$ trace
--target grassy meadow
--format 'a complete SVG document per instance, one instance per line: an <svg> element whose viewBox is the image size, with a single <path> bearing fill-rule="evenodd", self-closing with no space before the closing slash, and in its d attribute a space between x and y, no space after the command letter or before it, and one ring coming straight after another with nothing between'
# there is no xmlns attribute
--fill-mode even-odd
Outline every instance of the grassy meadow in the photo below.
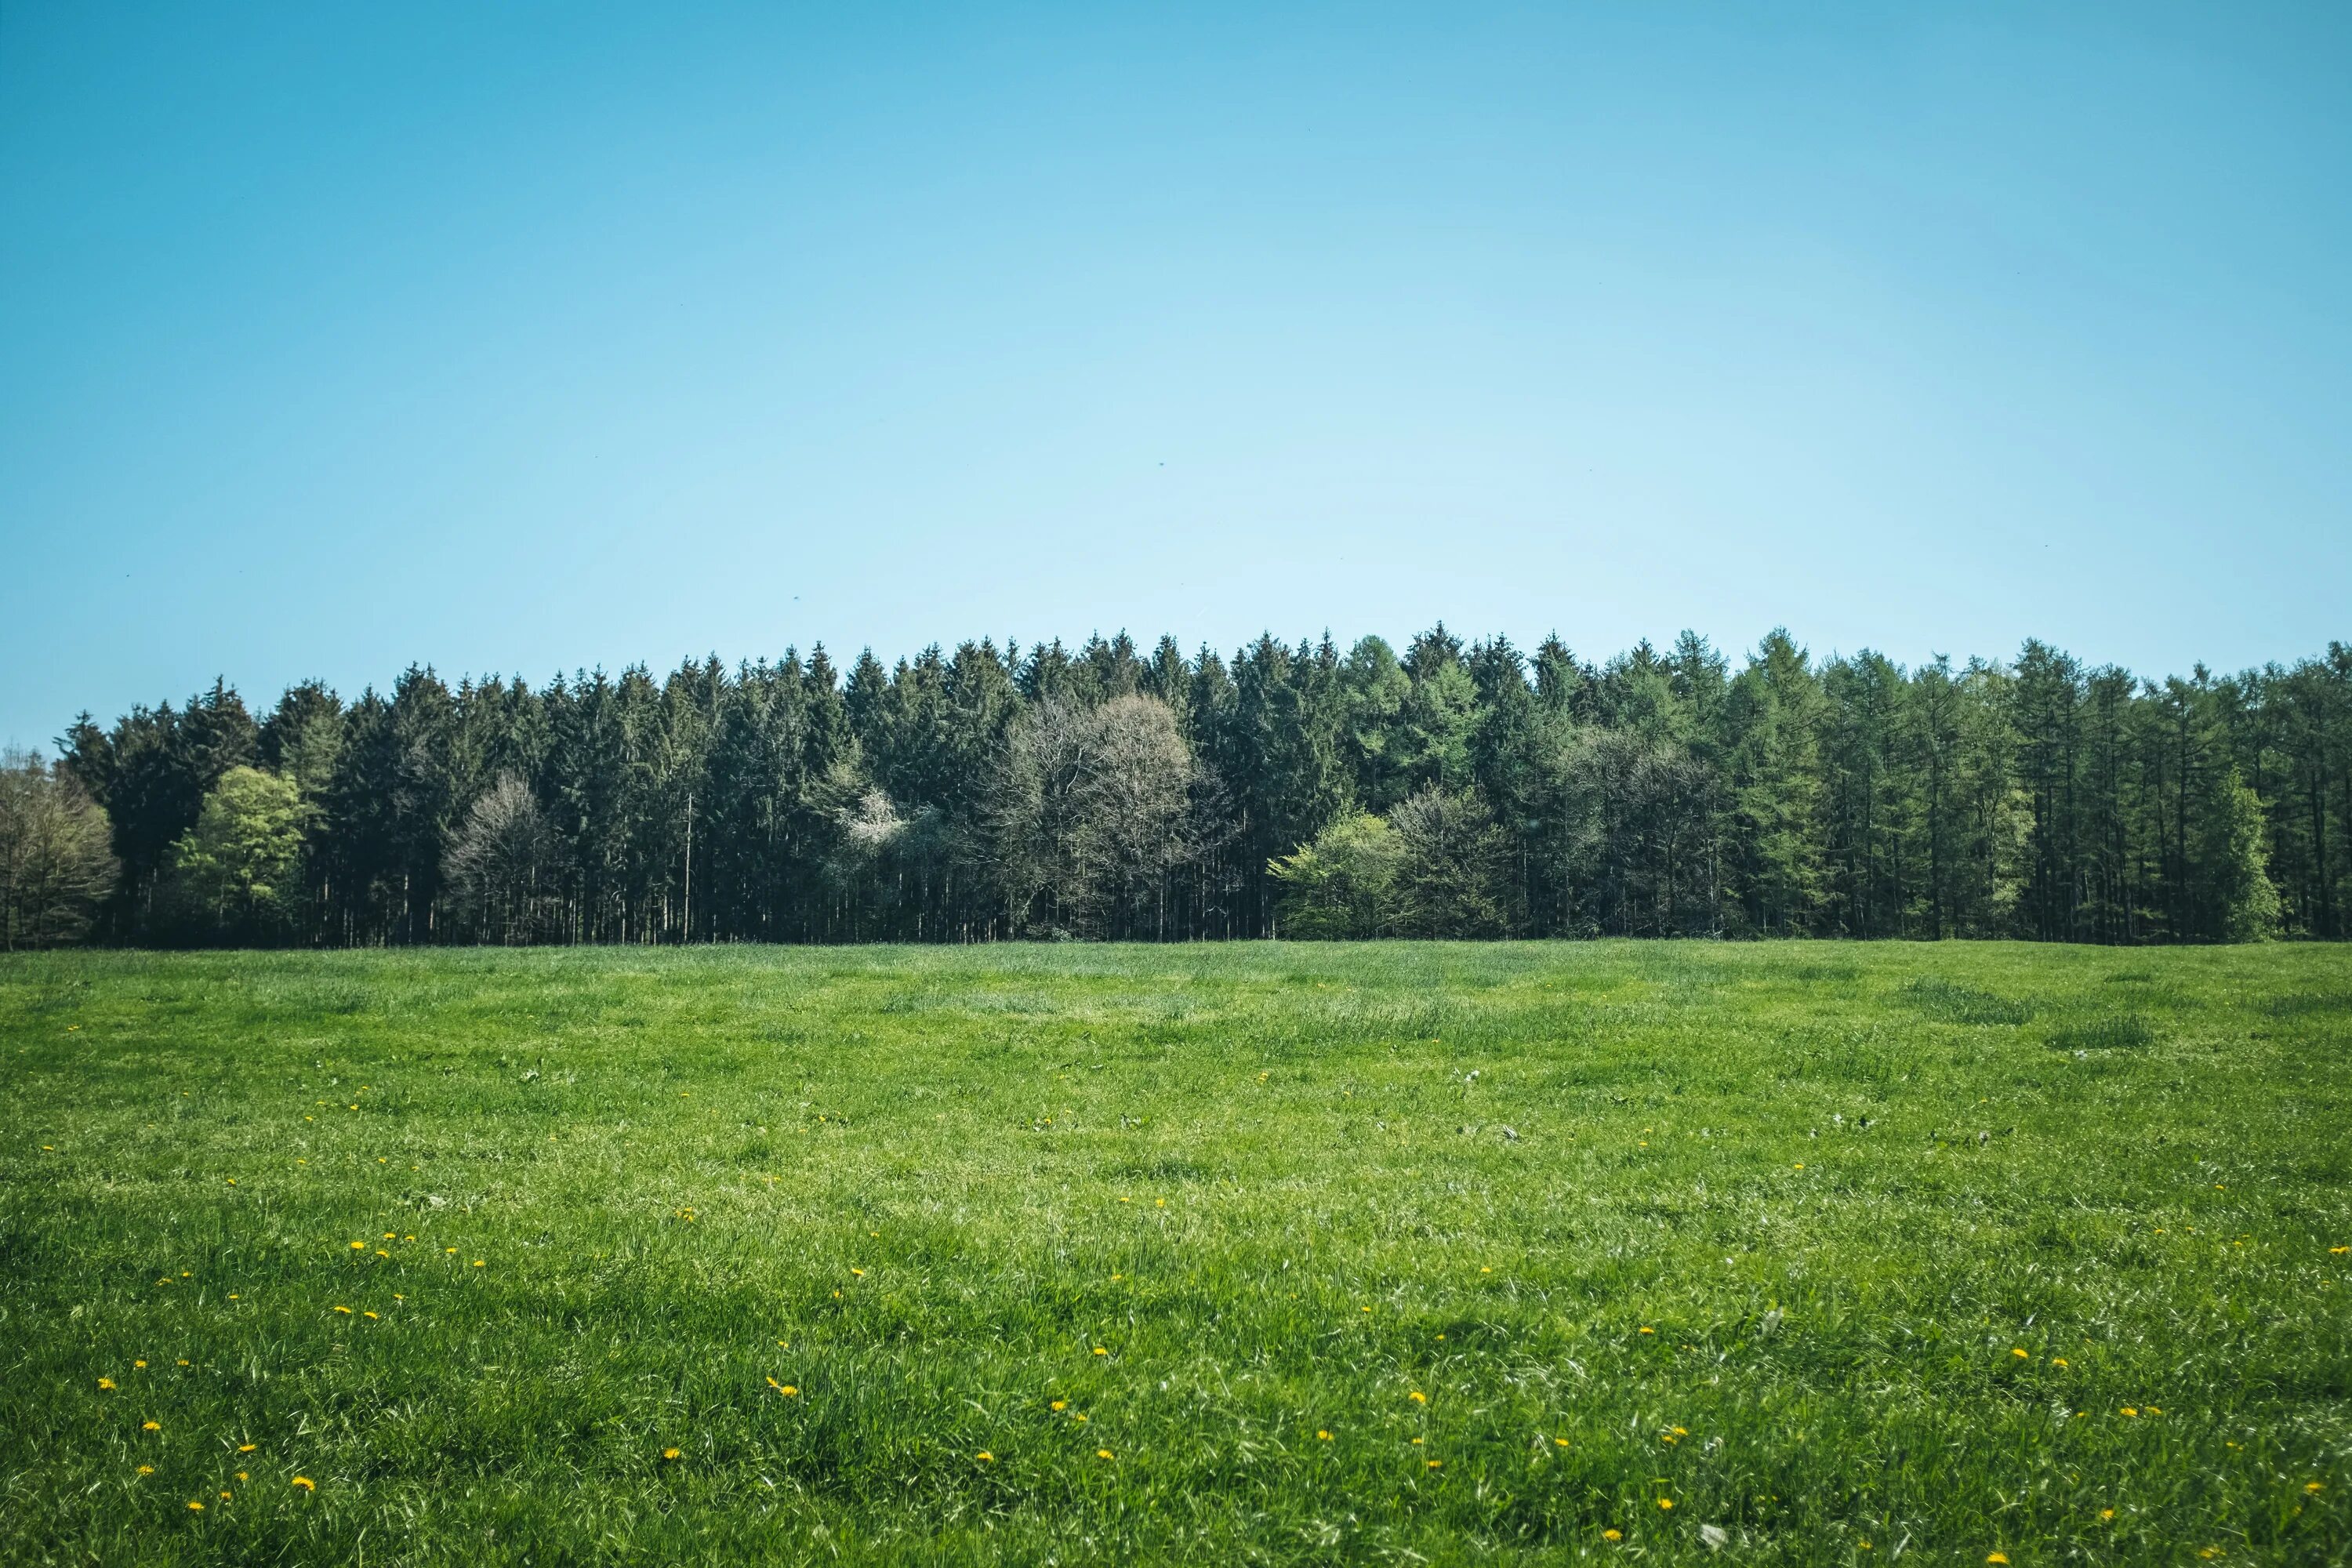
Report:
<svg viewBox="0 0 2352 1568"><path fill-rule="evenodd" d="M0 1563L2326 1563L2352 1552L2352 951L2315 946L2135 952L2021 945L1597 943L18 954L0 966Z"/></svg>

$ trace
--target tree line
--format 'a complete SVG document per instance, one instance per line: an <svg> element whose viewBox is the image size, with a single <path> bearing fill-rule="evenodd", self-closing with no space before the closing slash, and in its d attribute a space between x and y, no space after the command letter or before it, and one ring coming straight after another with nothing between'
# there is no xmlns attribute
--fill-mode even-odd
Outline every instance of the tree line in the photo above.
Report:
<svg viewBox="0 0 2352 1568"><path fill-rule="evenodd" d="M1231 656L1096 637L1078 647L981 641L839 670L823 648L727 668L717 658L551 679L444 679L424 666L347 702L318 681L294 686L257 718L228 684L100 723L82 714L49 762L21 754L0 767L0 923L7 944L820 942L1423 936L2014 937L2117 943L2347 937L2352 918L2352 647L2263 670L2145 679L2029 641L2013 661L1902 667L1875 653L1818 658L1776 631L1738 666L1694 634L1590 664L1552 637L1527 655L1502 637L1466 644L1440 625L1409 643L1258 640Z"/></svg>

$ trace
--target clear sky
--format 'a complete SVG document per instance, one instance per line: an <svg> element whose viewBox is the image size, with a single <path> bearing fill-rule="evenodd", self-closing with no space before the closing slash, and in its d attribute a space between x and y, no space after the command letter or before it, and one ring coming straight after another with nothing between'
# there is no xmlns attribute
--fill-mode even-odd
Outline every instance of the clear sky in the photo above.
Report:
<svg viewBox="0 0 2352 1568"><path fill-rule="evenodd" d="M76 712L180 697L224 672L258 705L309 674L352 692L419 659L454 675L860 647L1129 630L1230 647L1253 634L1559 633L1588 657L1693 626L1736 652L1780 622L1816 650L2007 655L2030 633L2149 674L2294 658L2352 632L2352 5L1371 5L1365 7L468 4L0 5L0 740L46 742Z"/></svg>

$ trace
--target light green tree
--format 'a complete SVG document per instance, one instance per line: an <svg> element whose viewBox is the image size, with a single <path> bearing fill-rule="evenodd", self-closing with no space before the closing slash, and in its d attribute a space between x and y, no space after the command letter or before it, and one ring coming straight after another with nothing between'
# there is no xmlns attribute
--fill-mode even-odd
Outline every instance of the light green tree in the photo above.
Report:
<svg viewBox="0 0 2352 1568"><path fill-rule="evenodd" d="M189 897L224 930L251 931L270 922L295 893L293 876L299 864L308 812L296 782L247 766L230 769L204 800L196 826L175 845L174 862Z"/></svg>
<svg viewBox="0 0 2352 1568"><path fill-rule="evenodd" d="M1382 817L1357 813L1332 823L1293 854L1270 860L1266 870L1284 890L1277 912L1278 933L1296 939L1329 940L1381 936L1394 929L1398 916L1397 884L1404 856L1403 842Z"/></svg>
<svg viewBox="0 0 2352 1568"><path fill-rule="evenodd" d="M2263 942L2276 932L2281 914L2280 900L2269 875L2265 814L2258 796L2232 766L2219 788L2207 826L2206 868L2217 909L2219 934L2228 942Z"/></svg>

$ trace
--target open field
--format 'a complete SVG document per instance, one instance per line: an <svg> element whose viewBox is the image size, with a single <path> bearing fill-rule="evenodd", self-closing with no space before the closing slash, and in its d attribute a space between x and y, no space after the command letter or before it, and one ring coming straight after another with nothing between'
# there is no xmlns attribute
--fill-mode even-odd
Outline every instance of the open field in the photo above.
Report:
<svg viewBox="0 0 2352 1568"><path fill-rule="evenodd" d="M1605 943L64 955L0 959L0 1560L23 1563L1423 1562L1708 1559L1769 1563L2342 1562L2352 1539L2352 951L2310 946L2202 950Z"/></svg>

